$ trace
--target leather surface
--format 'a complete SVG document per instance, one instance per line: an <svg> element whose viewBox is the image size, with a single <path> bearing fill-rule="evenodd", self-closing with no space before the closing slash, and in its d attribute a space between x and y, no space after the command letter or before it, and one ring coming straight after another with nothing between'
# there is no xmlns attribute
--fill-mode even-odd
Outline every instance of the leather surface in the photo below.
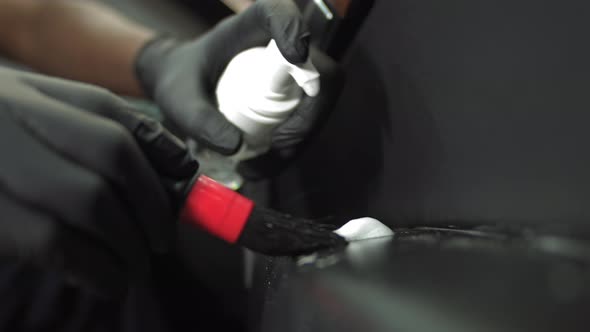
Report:
<svg viewBox="0 0 590 332"><path fill-rule="evenodd" d="M283 331L287 332L318 331L328 332L365 331L369 332L402 331L455 331L587 331L590 320L587 313L590 308L590 281L589 246L566 238L532 233L509 233L492 230L430 229L397 229L394 238L362 241L351 244L344 252L326 253L314 259L307 258L303 260L277 259L267 261L266 269L259 270L258 281L258 305L262 314L252 323L253 331Z"/></svg>
<svg viewBox="0 0 590 332"><path fill-rule="evenodd" d="M392 225L431 225L495 223L568 224L575 229L586 228L590 215L590 171L590 156L586 145L590 140L588 127L590 103L587 91L590 80L590 44L584 42L590 26L588 3L570 0L505 0L495 1L379 0L345 60L348 78L344 93L329 123L298 163L276 181L277 206L288 211L316 216L335 215L342 221L369 215Z"/></svg>

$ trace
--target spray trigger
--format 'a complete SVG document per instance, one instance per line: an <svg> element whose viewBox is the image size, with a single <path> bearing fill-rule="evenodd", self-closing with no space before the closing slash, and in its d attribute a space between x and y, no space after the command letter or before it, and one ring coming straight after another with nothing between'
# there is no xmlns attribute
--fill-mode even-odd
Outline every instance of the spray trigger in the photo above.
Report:
<svg viewBox="0 0 590 332"><path fill-rule="evenodd" d="M308 96L312 97L317 96L320 90L320 75L319 73L311 61L311 57L309 57L305 63L301 65L296 65L292 64L285 59L280 52L274 40L271 41L266 49L272 54L272 58L277 59L281 59L281 66L285 72L289 74L296 83ZM282 79L278 79L276 78L272 80L273 91L277 91L283 88L289 82ZM276 71L275 76L281 77L280 70Z"/></svg>

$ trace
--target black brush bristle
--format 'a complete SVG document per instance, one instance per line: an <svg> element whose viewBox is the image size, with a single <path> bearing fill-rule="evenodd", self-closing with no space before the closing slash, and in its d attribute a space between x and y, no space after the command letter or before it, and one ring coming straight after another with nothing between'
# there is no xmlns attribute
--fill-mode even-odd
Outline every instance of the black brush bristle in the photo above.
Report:
<svg viewBox="0 0 590 332"><path fill-rule="evenodd" d="M312 220L296 217L259 206L255 206L238 240L239 244L252 250L261 253L273 256L293 256L311 253L319 250L344 246L348 243L343 238L333 232L335 226L328 224L319 223Z"/></svg>

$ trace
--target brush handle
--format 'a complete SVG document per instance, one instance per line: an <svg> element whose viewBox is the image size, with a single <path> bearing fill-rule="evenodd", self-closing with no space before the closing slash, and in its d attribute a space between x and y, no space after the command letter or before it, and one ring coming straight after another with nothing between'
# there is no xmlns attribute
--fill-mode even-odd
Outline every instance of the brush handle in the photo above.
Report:
<svg viewBox="0 0 590 332"><path fill-rule="evenodd" d="M290 256L306 254L322 249L342 247L347 243L344 238L333 232L334 226L321 224L312 220L307 220L255 205L252 201L207 177L199 176L191 188L182 211L181 221L202 228L211 234L232 244L237 244L259 253L272 256Z"/></svg>
<svg viewBox="0 0 590 332"><path fill-rule="evenodd" d="M238 240L251 213L254 206L253 202L245 197L233 191L208 177L202 175L197 178L190 190L181 213L181 221L187 223L197 226L204 229L211 234L230 243L234 243Z"/></svg>

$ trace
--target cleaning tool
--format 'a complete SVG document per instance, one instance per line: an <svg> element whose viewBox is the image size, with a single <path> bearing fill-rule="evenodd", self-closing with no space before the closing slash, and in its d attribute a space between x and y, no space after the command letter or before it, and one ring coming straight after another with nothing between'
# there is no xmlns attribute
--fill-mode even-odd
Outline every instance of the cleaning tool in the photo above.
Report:
<svg viewBox="0 0 590 332"><path fill-rule="evenodd" d="M298 107L304 93L312 97L317 95L320 90L320 75L312 63L309 57L305 63L295 65L287 61L280 52L275 41L271 40L267 47L258 47L249 49L240 53L232 59L219 79L216 90L216 94L219 110L227 119L242 131L244 141L240 150L234 155L229 158L206 149L201 149L197 155L202 167L202 172L230 188L237 189L241 186L243 181L241 177L236 171L237 164L241 161L253 158L267 152L271 145L272 132L275 128L288 119L292 112Z"/></svg>
<svg viewBox="0 0 590 332"><path fill-rule="evenodd" d="M230 243L241 245L253 251L269 255L280 256L307 254L318 250L347 245L345 239L333 232L336 226L319 223L311 220L296 217L259 206L245 197L215 181L202 175L197 177L188 192L181 215L181 221L200 227L213 235Z"/></svg>

